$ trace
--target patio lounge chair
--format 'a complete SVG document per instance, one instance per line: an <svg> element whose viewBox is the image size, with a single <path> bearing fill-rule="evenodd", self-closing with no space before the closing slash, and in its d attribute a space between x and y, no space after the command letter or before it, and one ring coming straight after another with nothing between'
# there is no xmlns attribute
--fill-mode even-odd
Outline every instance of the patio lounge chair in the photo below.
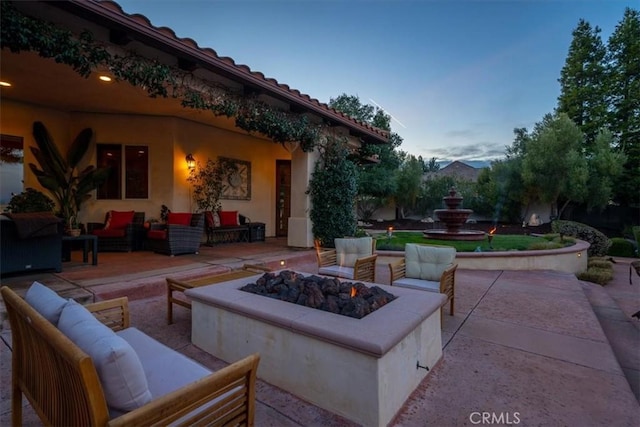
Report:
<svg viewBox="0 0 640 427"><path fill-rule="evenodd" d="M8 287L0 288L12 330L12 395L11 410L12 425L22 425L23 395L45 425L64 426L140 426L163 425L254 425L256 377L260 354L250 355L214 372L130 326L128 300L123 297L82 306L74 301L62 298L43 285L34 283L24 300Z"/></svg>
<svg viewBox="0 0 640 427"><path fill-rule="evenodd" d="M438 292L446 295L450 304L450 315L454 316L455 284L455 273L458 265L454 263L456 252L454 247L432 245L412 244L407 243L405 247L405 257L393 263L389 263L390 273L390 281L392 286L398 286L432 292Z"/></svg>
<svg viewBox="0 0 640 427"><path fill-rule="evenodd" d="M147 234L147 248L155 252L173 256L181 254L198 254L202 238L204 234L204 214L200 213L178 213L170 212L168 216L167 224L152 224L150 229Z"/></svg>
<svg viewBox="0 0 640 427"><path fill-rule="evenodd" d="M370 237L362 237L358 238L338 238L334 239L335 249L324 249L316 246L316 251L318 263L318 274L327 275L360 281L375 282L375 265L377 258L377 254L375 254L375 241Z"/></svg>
<svg viewBox="0 0 640 427"><path fill-rule="evenodd" d="M112 210L106 213L104 223L87 223L87 230L88 234L96 235L98 239L98 252L111 251L119 251L128 252L141 249L145 231L144 226L145 212L123 211L114 211Z"/></svg>

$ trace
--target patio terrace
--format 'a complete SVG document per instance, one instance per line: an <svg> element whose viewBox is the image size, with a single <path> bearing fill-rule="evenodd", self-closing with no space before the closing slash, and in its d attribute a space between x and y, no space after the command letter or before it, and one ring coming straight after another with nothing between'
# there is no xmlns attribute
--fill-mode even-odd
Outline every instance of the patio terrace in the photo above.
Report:
<svg viewBox="0 0 640 427"><path fill-rule="evenodd" d="M633 276L633 285L629 285L629 259L616 259L614 280L605 287L578 281L572 274L549 271L496 271L459 269L457 277L456 316L445 315L442 335L443 358L409 398L391 425L398 426L451 426L477 424L485 412L503 420L524 425L636 426L640 415L640 322L630 317L640 306L640 277ZM275 269L283 267L311 273L318 272L313 250L292 250L286 247L286 239L268 238L266 242L230 244L202 248L200 254L169 257L148 252L100 253L98 266L82 264L80 252L73 252L71 262L63 264L62 273L43 273L2 278L1 283L24 292L35 279L46 284L64 296L89 300L125 295L129 296L132 325L169 346L213 369L219 369L224 363L191 344L191 312L181 307L174 308L174 324L166 326L165 277L191 278L227 271L247 263L264 263ZM259 379L258 383L256 426L352 426L351 422L308 403ZM0 363L0 425L10 424L10 398L11 356L9 323L3 318ZM376 281L388 284L388 256L378 257ZM25 401L24 425L40 425L38 418Z"/></svg>

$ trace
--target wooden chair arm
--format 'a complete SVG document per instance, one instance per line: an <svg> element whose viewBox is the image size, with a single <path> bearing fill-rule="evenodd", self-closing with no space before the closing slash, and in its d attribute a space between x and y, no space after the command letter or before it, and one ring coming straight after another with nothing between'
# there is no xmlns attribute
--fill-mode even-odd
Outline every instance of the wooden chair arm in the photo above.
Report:
<svg viewBox="0 0 640 427"><path fill-rule="evenodd" d="M394 281L398 280L402 278L406 277L406 263L404 257L400 259L389 264L390 276L390 285L392 285Z"/></svg>
<svg viewBox="0 0 640 427"><path fill-rule="evenodd" d="M457 264L453 264L444 271L441 276L440 283L440 293L446 294L448 299L453 298L455 291L455 273L458 266Z"/></svg>
<svg viewBox="0 0 640 427"><path fill-rule="evenodd" d="M180 419L180 425L199 425L206 422L207 425L254 425L256 373L259 361L259 354L255 353L201 379L156 399L141 407L109 421L107 425L112 427L125 426L169 425ZM204 410L196 411L200 408Z"/></svg>
<svg viewBox="0 0 640 427"><path fill-rule="evenodd" d="M115 331L119 331L128 328L130 324L128 302L127 296L114 299L96 302L85 306L99 321Z"/></svg>
<svg viewBox="0 0 640 427"><path fill-rule="evenodd" d="M333 265L337 265L337 251L334 249L318 249L317 251L318 267L324 267Z"/></svg>
<svg viewBox="0 0 640 427"><path fill-rule="evenodd" d="M244 264L242 268L243 270L250 271L258 273L263 272L270 272L273 270L272 269L266 266L254 264Z"/></svg>
<svg viewBox="0 0 640 427"><path fill-rule="evenodd" d="M375 273L376 267L377 253L369 256L357 259L354 266L354 275L353 279L356 280L370 282L375 283Z"/></svg>

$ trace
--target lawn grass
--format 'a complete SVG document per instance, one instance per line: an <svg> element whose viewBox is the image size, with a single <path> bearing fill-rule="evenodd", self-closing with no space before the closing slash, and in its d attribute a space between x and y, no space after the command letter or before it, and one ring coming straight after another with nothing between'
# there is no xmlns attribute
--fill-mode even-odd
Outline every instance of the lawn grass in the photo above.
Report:
<svg viewBox="0 0 640 427"><path fill-rule="evenodd" d="M569 243L569 239L565 238L563 244L555 244L548 239L543 237L524 235L495 235L490 246L487 239L476 241L460 241L448 240L428 239L424 237L422 232L394 232L392 238L388 239L385 233L377 237L377 241L376 248L380 250L394 250L403 251L405 243L415 243L452 246L459 252L474 252L479 247L481 251L507 251L518 250L551 249L553 247L561 247Z"/></svg>

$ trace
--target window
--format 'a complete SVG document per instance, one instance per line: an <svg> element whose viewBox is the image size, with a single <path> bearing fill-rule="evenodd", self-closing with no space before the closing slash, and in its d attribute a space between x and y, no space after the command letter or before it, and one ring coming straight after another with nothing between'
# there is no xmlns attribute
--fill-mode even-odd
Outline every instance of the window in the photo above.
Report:
<svg viewBox="0 0 640 427"><path fill-rule="evenodd" d="M10 200L13 194L20 194L23 190L23 164L24 160L23 141L23 137L0 134L0 206L3 208Z"/></svg>
<svg viewBox="0 0 640 427"><path fill-rule="evenodd" d="M123 192L126 199L144 199L148 198L148 147L144 146L125 146L118 144L97 144L97 162L99 167L110 167L110 173L105 183L97 189L97 199L122 199Z"/></svg>

